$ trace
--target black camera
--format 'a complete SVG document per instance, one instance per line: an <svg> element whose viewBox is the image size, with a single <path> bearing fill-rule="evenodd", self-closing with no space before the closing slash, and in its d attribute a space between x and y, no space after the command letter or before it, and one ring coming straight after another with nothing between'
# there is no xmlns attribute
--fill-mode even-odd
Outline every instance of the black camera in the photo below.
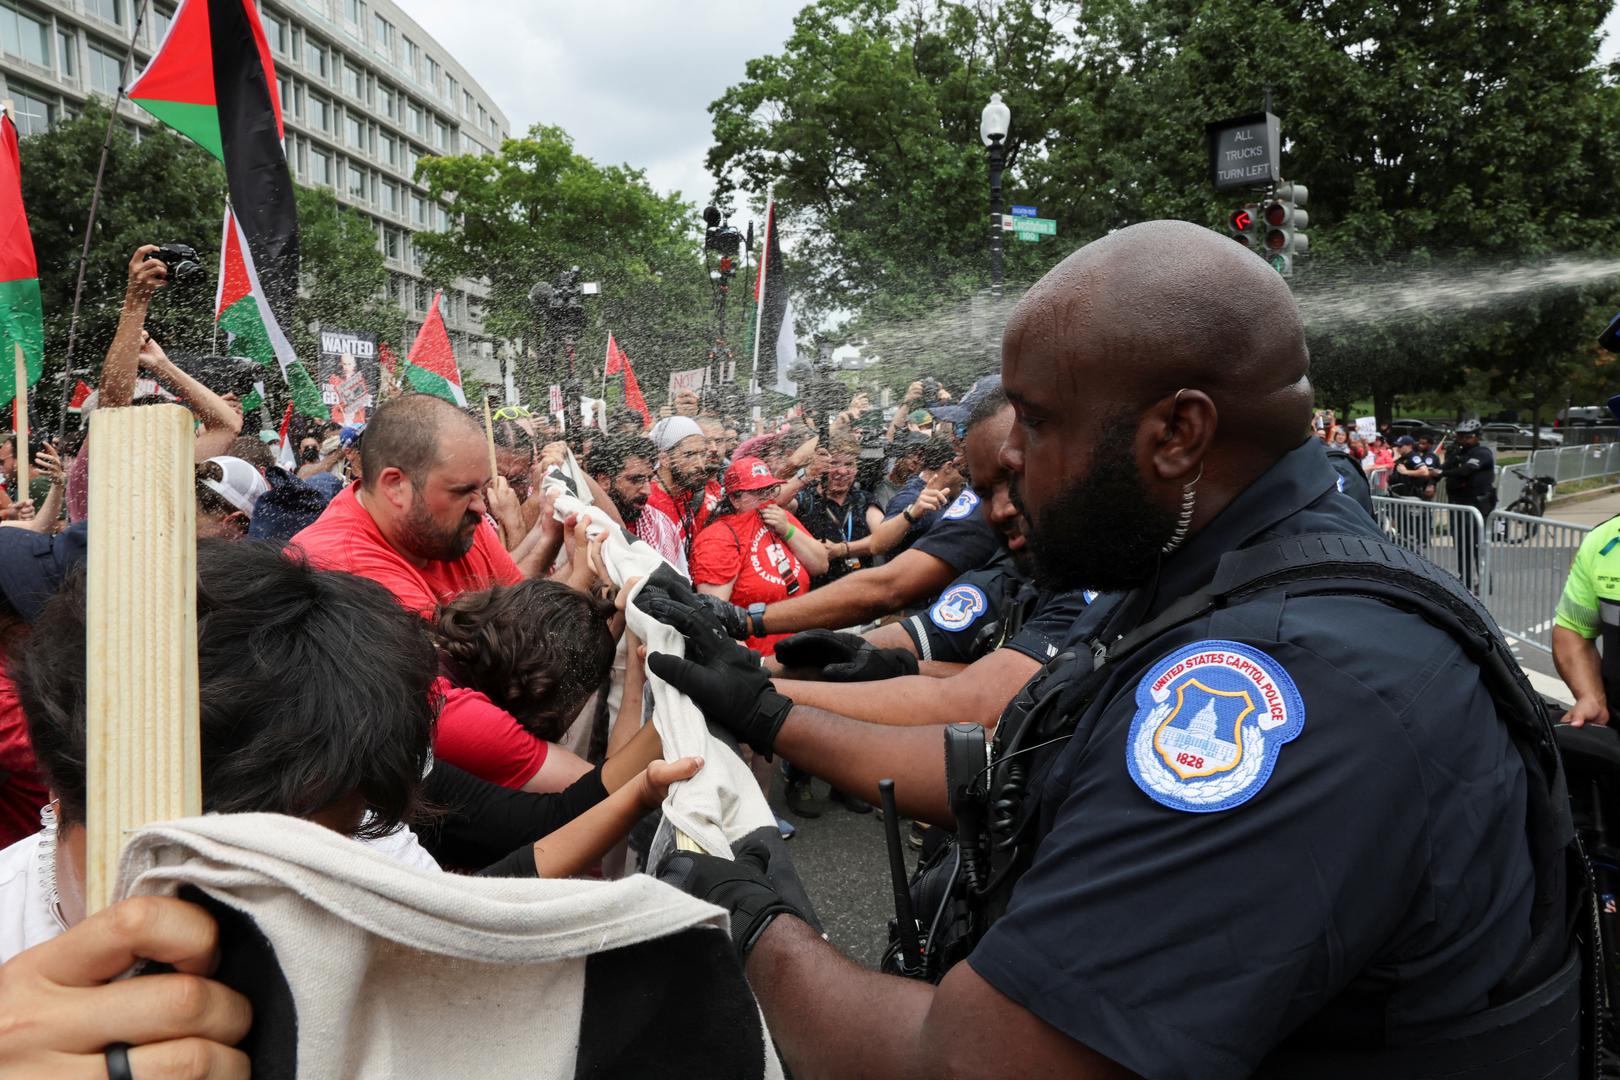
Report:
<svg viewBox="0 0 1620 1080"><path fill-rule="evenodd" d="M743 234L729 223L728 216L724 214L716 207L711 205L704 209L703 216L706 224L704 245L705 250L714 251L724 259L735 258L744 242Z"/></svg>
<svg viewBox="0 0 1620 1080"><path fill-rule="evenodd" d="M154 259L162 263L166 269L168 282L173 285L182 286L192 284L201 277L203 272L195 249L188 245L177 243L161 245L158 250L147 254L145 259Z"/></svg>

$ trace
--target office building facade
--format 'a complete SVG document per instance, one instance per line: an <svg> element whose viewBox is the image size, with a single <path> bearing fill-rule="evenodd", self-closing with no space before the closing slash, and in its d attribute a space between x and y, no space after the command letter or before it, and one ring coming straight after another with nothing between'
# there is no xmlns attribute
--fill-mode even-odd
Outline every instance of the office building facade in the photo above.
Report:
<svg viewBox="0 0 1620 1080"><path fill-rule="evenodd" d="M373 225L389 272L389 294L407 317L394 347L407 349L432 299L413 236L447 227L447 213L412 178L418 160L432 155L497 153L509 130L507 118L461 65L391 0L258 0L278 78L290 165L298 183L331 189L340 203L364 214ZM92 94L110 102L138 73L161 42L173 17L174 4L161 0L0 0L0 94L13 100L19 130L26 136L74 114ZM480 283L461 281L446 289L441 307L465 376L499 384L498 345L482 332ZM157 121L127 100L120 111L136 129ZM139 5L146 8L135 43L133 71L123 71Z"/></svg>

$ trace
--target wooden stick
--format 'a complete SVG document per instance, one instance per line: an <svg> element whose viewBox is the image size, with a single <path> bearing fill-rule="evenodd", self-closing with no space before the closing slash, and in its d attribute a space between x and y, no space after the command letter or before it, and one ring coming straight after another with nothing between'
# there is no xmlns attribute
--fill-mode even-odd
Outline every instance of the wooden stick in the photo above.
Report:
<svg viewBox="0 0 1620 1080"><path fill-rule="evenodd" d="M120 849L128 832L151 822L199 815L202 811L197 653L194 437L191 413L177 404L96 410L91 419L87 619L87 912L95 912L112 901Z"/></svg>
<svg viewBox="0 0 1620 1080"><path fill-rule="evenodd" d="M497 460L495 443L493 433L490 404L487 393L483 398L483 408L487 447L491 469L491 479L500 475Z"/></svg>
<svg viewBox="0 0 1620 1080"><path fill-rule="evenodd" d="M15 457L16 463L18 502L30 499L29 489L30 473L28 403L28 385L25 354L20 342L14 342L15 387L14 414L17 439Z"/></svg>

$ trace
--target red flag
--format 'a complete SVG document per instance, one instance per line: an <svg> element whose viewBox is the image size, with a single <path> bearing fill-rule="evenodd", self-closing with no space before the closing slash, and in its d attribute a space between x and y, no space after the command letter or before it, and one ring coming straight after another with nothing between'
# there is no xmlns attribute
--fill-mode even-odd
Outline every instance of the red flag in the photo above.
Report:
<svg viewBox="0 0 1620 1080"><path fill-rule="evenodd" d="M466 403L453 350L440 310L442 291L435 293L431 308L408 354L405 367L405 380L412 390L434 395L464 407Z"/></svg>
<svg viewBox="0 0 1620 1080"><path fill-rule="evenodd" d="M81 413L83 405L92 393L91 388L82 380L77 380L69 402L69 412L75 414Z"/></svg>
<svg viewBox="0 0 1620 1080"><path fill-rule="evenodd" d="M650 412L641 391L628 357L618 345L610 331L607 346L605 376L610 376L622 373L624 377L624 399L626 404L640 413L644 421L644 428L651 426Z"/></svg>
<svg viewBox="0 0 1620 1080"><path fill-rule="evenodd" d="M397 360L386 342L380 342L378 349L379 362L390 376L397 377Z"/></svg>
<svg viewBox="0 0 1620 1080"><path fill-rule="evenodd" d="M294 403L289 402L279 429L279 437L277 457L277 465L296 475L298 466L295 453L290 442L290 431L292 418L294 414Z"/></svg>

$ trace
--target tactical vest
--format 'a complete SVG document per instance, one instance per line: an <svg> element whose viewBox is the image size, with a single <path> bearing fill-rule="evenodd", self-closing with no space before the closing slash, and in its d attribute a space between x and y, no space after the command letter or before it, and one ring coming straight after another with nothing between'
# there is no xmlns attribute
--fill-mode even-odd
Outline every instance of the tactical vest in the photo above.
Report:
<svg viewBox="0 0 1620 1080"><path fill-rule="evenodd" d="M1304 535L1227 553L1208 587L1173 603L1165 612L1108 643L1061 654L1008 707L988 749L976 725L953 725L946 735L947 783L959 839L926 857L912 886L924 955L910 957L894 942L884 960L887 970L936 981L971 949L1006 908L1018 877L1030 866L1040 834L1037 801L1028 797L1103 696L1120 664L1178 627L1264 594L1361 596L1422 617L1450 634L1475 664L1523 762L1527 784L1527 831L1535 882L1529 946L1514 969L1492 993L1487 1009L1429 1033L1421 1044L1390 1045L1383 1027L1387 990L1355 979L1329 1009L1296 1031L1264 1061L1256 1076L1321 1080L1446 1078L1450 1080L1535 1080L1569 1076L1596 1077L1600 1039L1596 1019L1609 1008L1599 957L1601 934L1589 865L1573 826L1564 772L1549 717L1484 608L1456 579L1402 548L1357 536Z"/></svg>

